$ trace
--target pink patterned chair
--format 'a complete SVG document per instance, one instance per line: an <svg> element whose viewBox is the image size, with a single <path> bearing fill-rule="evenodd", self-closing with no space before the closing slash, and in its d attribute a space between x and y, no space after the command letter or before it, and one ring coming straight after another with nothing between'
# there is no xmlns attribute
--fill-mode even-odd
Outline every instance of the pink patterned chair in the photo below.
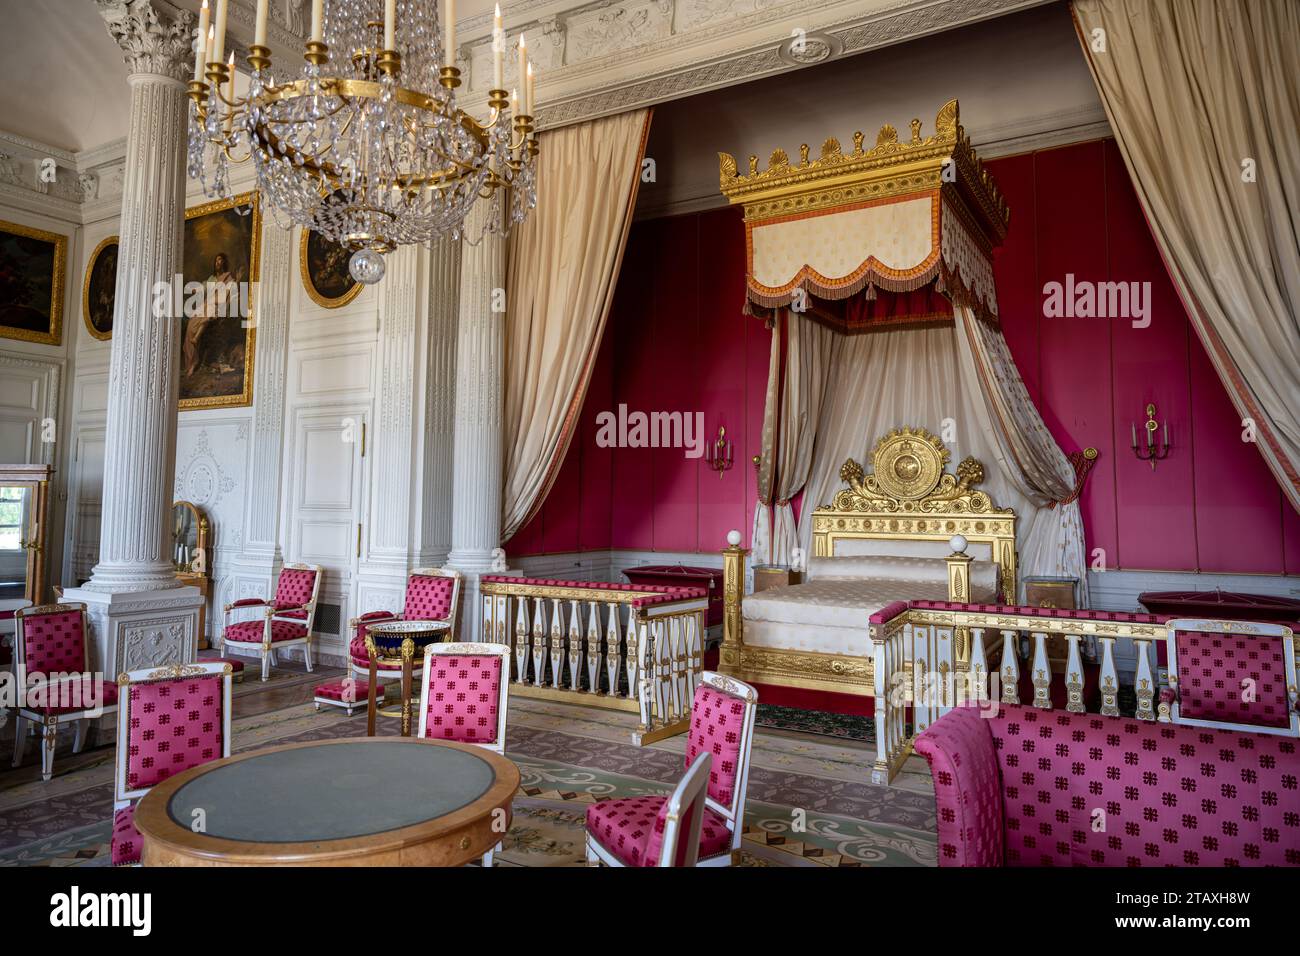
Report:
<svg viewBox="0 0 1300 956"><path fill-rule="evenodd" d="M603 801L588 809L587 853L589 865L676 867L698 867L705 829L707 789L712 769L712 754L702 750L690 764L685 775L667 798L649 797ZM591 830L591 809L615 804L602 821L605 843L593 838Z"/></svg>
<svg viewBox="0 0 1300 956"><path fill-rule="evenodd" d="M440 643L426 646L423 661L423 671L418 716L417 737L473 744L504 755L511 651L510 646L493 643ZM481 864L490 867L498 845L483 855Z"/></svg>
<svg viewBox="0 0 1300 956"><path fill-rule="evenodd" d="M940 866L1223 866L1300 865L1300 814L1297 810L1296 782L1300 775L1300 741L1271 734L1224 730L1003 704L987 710L961 706L942 716L915 740L915 750L928 759L935 786Z"/></svg>
<svg viewBox="0 0 1300 956"><path fill-rule="evenodd" d="M312 672L311 642L312 630L321 580L322 566L306 564L285 565L279 574L275 596L269 601L262 598L241 599L225 606L225 625L218 643L218 653L224 656L226 643L244 647L258 646L261 659L261 681L268 681L270 664L276 651L295 645L302 645L306 669ZM231 623L232 611L259 608L258 618Z"/></svg>
<svg viewBox="0 0 1300 956"><path fill-rule="evenodd" d="M1297 711L1297 681L1294 643L1291 628L1276 624L1179 619L1169 622L1168 655L1168 687L1160 694L1159 719L1183 724L1300 737L1300 715Z"/></svg>
<svg viewBox="0 0 1300 956"><path fill-rule="evenodd" d="M16 715L13 767L21 764L26 738L26 723L33 727L43 727L42 779L47 782L52 776L58 727L68 723L76 723L73 752L78 753L83 748L90 720L116 710L118 694L116 685L91 672L88 656L88 625L85 604L71 603L22 608L15 612L15 663L18 704Z"/></svg>
<svg viewBox="0 0 1300 956"><path fill-rule="evenodd" d="M231 755L232 668L226 662L204 662L128 672L118 676L119 705L114 783L114 809L111 857L114 866L140 863L141 838L133 823L136 802L153 786L189 768Z"/></svg>
<svg viewBox="0 0 1300 956"><path fill-rule="evenodd" d="M354 698L365 702L368 693L369 659L365 644L367 626L372 623L395 620L426 620L449 621L452 625L447 637L447 641L454 641L457 615L461 590L461 577L459 572L450 568L419 568L411 572L407 582L403 611L399 614L388 611L372 611L351 620L349 625L354 634L349 646L352 674L356 678ZM381 667L377 671L379 679L400 680L401 667ZM346 701L330 699L331 694L321 695L318 688L317 702L345 707ZM418 665L413 674L420 674Z"/></svg>
<svg viewBox="0 0 1300 956"><path fill-rule="evenodd" d="M698 866L731 866L741 844L753 729L758 701L757 691L747 684L720 674L704 671L694 694L685 762L689 777L699 754L711 755L705 804L699 821ZM586 819L588 861L613 866L656 866L658 862L671 809L669 797L649 796L600 801L588 807Z"/></svg>

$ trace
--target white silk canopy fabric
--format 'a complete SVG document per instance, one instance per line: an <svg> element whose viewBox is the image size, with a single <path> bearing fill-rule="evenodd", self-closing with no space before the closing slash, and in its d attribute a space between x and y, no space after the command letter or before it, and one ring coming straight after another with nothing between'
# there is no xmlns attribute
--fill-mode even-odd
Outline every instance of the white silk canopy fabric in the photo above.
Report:
<svg viewBox="0 0 1300 956"><path fill-rule="evenodd" d="M1081 45L1151 229L1204 347L1247 429L1252 422L1257 446L1294 508L1300 509L1300 232L1300 4L1294 0L1075 0L1073 7Z"/></svg>
<svg viewBox="0 0 1300 956"><path fill-rule="evenodd" d="M638 110L542 133L537 185L538 205L512 236L507 267L506 350L503 428L504 442L504 480L502 540L508 540L528 519L545 498L564 460L588 386L613 294L632 218L650 111Z"/></svg>
<svg viewBox="0 0 1300 956"><path fill-rule="evenodd" d="M1085 536L1077 502L1060 504L1072 487L1072 467L1051 436L1023 386L1000 332L976 319L969 309L958 305L956 323L833 337L819 419L807 427L814 432L798 530L800 545L811 552L811 513L828 504L843 485L838 470L849 457L870 466L870 451L878 439L899 426L923 427L944 440L952 456L950 468L969 454L985 464L983 488L998 507L1011 508L1018 514L1019 574L1077 577L1086 596ZM810 321L787 312L791 323Z"/></svg>

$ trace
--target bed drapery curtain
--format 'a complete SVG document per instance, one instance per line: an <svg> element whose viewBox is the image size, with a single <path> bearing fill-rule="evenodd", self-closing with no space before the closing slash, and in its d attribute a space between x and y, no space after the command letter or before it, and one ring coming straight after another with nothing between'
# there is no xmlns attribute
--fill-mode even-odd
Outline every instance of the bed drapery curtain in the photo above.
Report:
<svg viewBox="0 0 1300 956"><path fill-rule="evenodd" d="M513 234L507 258L506 348L503 427L504 443L504 480L502 540L508 540L538 509L556 478L575 431L610 307L635 204L651 111L643 109L541 133L536 208Z"/></svg>
<svg viewBox="0 0 1300 956"><path fill-rule="evenodd" d="M769 357L769 368L765 398L763 429L761 437L761 453L757 468L757 500L755 505L750 545L756 564L773 564L771 513L776 460L775 443L780 413L782 337L779 317L771 328L772 336Z"/></svg>
<svg viewBox="0 0 1300 956"><path fill-rule="evenodd" d="M842 485L839 468L850 456L868 466L873 443L891 430L904 425L923 427L946 441L954 465L969 454L986 465L982 487L999 507L1011 507L1018 515L1019 574L1078 577L1085 601L1087 585L1084 534L1078 503L1060 504L1073 491L1072 466L1047 430L1028 395L1000 331L977 318L969 307L957 304L955 323L837 337L829 354L821 412L806 428L812 447L798 529L800 547L811 548L811 512L830 503ZM792 325L816 326L816 322L791 316Z"/></svg>
<svg viewBox="0 0 1300 956"><path fill-rule="evenodd" d="M1073 10L1081 44L1124 159L1150 225L1198 335L1241 417L1254 421L1258 447L1294 507L1300 510L1300 305L1300 43L1300 3L1239 0L1073 0Z"/></svg>
<svg viewBox="0 0 1300 956"><path fill-rule="evenodd" d="M780 425L776 441L777 459L774 494L773 564L791 565L791 549L801 544L791 500L803 489L808 480L813 461L813 450L827 389L827 380L837 343L837 334L816 322L804 319L786 310L787 351L784 386L780 398Z"/></svg>

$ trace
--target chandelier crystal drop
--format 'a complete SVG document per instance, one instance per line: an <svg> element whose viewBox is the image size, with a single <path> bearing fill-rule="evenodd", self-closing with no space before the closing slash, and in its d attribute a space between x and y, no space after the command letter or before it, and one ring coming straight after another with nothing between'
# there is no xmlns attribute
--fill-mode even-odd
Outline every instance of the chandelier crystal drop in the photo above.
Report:
<svg viewBox="0 0 1300 956"><path fill-rule="evenodd" d="M377 283L385 273L384 254L401 245L426 242L444 236L477 242L486 233L504 235L536 205L535 169L538 146L532 116L534 74L521 36L518 52L523 98L509 97L502 81L505 38L498 7L493 38L494 82L488 98L488 115L482 122L455 105L461 75L454 58L454 0L445 0L446 29L439 28L439 0L312 0L312 34L305 46L305 64L296 76L273 72L265 37L267 0L258 0L257 35L248 57L250 77L246 96L236 96L233 55L224 63L226 0L216 0L216 15L210 24L206 0L200 16L194 80L190 84L188 171L209 196L230 197L229 165L251 161L263 201L280 225L306 227L353 250L350 272L361 283ZM480 197L489 204L480 234L465 237L465 219Z"/></svg>

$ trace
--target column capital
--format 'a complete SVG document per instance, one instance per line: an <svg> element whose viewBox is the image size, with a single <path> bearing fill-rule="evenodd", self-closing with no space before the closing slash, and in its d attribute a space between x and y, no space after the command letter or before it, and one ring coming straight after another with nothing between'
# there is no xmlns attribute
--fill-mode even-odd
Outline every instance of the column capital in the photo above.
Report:
<svg viewBox="0 0 1300 956"><path fill-rule="evenodd" d="M192 74L193 38L196 22L194 14L154 0L96 0L99 13L105 22L109 33L121 48L130 75L146 74L162 76L183 82Z"/></svg>

